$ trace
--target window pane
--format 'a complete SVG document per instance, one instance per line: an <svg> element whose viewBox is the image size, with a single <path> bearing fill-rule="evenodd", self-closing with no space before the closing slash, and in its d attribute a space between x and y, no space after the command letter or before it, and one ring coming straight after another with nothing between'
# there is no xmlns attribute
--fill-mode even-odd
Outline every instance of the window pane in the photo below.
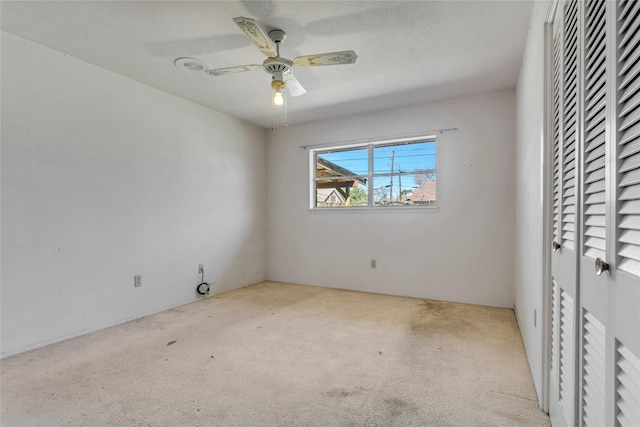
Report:
<svg viewBox="0 0 640 427"><path fill-rule="evenodd" d="M366 182L366 178L360 178L351 180L336 179L317 181L316 186L316 207L350 207L367 206L368 202L367 186L362 182Z"/></svg>
<svg viewBox="0 0 640 427"><path fill-rule="evenodd" d="M325 151L317 154L316 171L316 207L342 207L367 206L368 200L367 192L368 158L368 147L351 149Z"/></svg>
<svg viewBox="0 0 640 427"><path fill-rule="evenodd" d="M368 147L345 150L339 150L317 153L316 177L326 177L347 176L362 175L366 176L368 173Z"/></svg>
<svg viewBox="0 0 640 427"><path fill-rule="evenodd" d="M435 141L423 142L399 145L379 146L373 148L374 154L374 174L385 174L403 172L411 172L432 171L436 169L436 145Z"/></svg>
<svg viewBox="0 0 640 427"><path fill-rule="evenodd" d="M436 203L436 173L430 173L408 174L403 173L386 176L377 176L373 178L373 205L378 206L428 205Z"/></svg>

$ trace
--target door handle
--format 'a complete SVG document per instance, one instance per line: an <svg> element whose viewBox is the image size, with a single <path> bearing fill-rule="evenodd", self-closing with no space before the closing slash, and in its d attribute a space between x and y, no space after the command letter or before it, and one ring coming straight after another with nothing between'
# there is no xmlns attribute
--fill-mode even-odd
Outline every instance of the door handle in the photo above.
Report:
<svg viewBox="0 0 640 427"><path fill-rule="evenodd" d="M561 248L561 244L557 243L556 241L552 241L552 251L554 252Z"/></svg>
<svg viewBox="0 0 640 427"><path fill-rule="evenodd" d="M598 257L595 261L595 270L597 275L599 276L605 271L609 270L609 264L605 262L605 261Z"/></svg>

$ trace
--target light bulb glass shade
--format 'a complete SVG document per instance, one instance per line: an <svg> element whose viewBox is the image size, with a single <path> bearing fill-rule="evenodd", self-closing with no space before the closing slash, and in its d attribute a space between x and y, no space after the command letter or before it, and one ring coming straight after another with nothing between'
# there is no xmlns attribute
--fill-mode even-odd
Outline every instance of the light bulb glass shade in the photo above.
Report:
<svg viewBox="0 0 640 427"><path fill-rule="evenodd" d="M279 81L272 84L271 103L271 111L272 121L271 125L272 129L283 126L287 128L287 103L288 105L287 95L284 91L284 84Z"/></svg>
<svg viewBox="0 0 640 427"><path fill-rule="evenodd" d="M273 104L277 106L282 106L284 103L284 98L283 93L279 90L274 90L273 95Z"/></svg>

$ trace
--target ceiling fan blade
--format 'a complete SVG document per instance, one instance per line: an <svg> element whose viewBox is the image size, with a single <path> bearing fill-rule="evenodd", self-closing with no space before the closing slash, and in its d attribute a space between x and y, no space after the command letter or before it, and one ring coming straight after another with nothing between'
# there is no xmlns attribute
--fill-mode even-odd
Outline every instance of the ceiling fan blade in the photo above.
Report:
<svg viewBox="0 0 640 427"><path fill-rule="evenodd" d="M239 26L258 48L261 51L268 57L277 57L277 52L269 38L256 22L256 21L250 18L241 17L237 17L232 20Z"/></svg>
<svg viewBox="0 0 640 427"><path fill-rule="evenodd" d="M296 97L302 95L307 92L294 75L289 73L285 80L285 86L287 90L292 97Z"/></svg>
<svg viewBox="0 0 640 427"><path fill-rule="evenodd" d="M320 66L328 65L351 64L355 63L357 56L354 51L350 50L351 51L344 51L312 55L300 56L294 59L294 64L299 67Z"/></svg>
<svg viewBox="0 0 640 427"><path fill-rule="evenodd" d="M205 71L206 74L217 76L240 72L258 70L262 69L262 65L253 64L247 65L230 67L214 69L206 70Z"/></svg>

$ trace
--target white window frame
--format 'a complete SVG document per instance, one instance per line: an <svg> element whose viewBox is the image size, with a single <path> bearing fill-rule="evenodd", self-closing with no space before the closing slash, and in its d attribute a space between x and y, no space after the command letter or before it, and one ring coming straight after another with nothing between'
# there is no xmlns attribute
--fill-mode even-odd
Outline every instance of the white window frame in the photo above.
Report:
<svg viewBox="0 0 640 427"><path fill-rule="evenodd" d="M439 200L437 196L435 204L419 205L402 205L380 206L374 205L373 190L373 178L387 175L394 176L399 173L374 174L373 161L374 163L373 148L380 146L407 145L412 143L427 142L436 142L436 167L427 171L436 173L436 195L440 194L437 190L439 180L437 176L438 152L438 142L435 134L424 135L401 138L390 138L370 140L354 143L345 143L325 144L312 147L304 147L309 149L309 210L313 213L342 213L365 212L379 212L383 211L394 212L437 212ZM317 207L316 184L317 180L316 169L317 156L319 152L353 149L368 147L368 161L367 182L368 206L360 206L322 207ZM345 176L345 178L357 178L362 177L366 175L356 175L352 176Z"/></svg>

